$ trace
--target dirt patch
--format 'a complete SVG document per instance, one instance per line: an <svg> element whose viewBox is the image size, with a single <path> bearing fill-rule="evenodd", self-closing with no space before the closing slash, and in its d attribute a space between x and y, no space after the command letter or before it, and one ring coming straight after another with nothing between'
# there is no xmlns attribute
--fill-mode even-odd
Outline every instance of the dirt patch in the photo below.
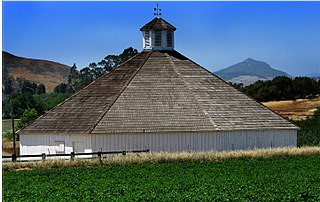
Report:
<svg viewBox="0 0 320 202"><path fill-rule="evenodd" d="M29 170L34 170L31 168L26 167L24 168L20 168L16 169L16 171Z"/></svg>
<svg viewBox="0 0 320 202"><path fill-rule="evenodd" d="M278 113L284 117L289 118L295 120L302 120L314 115L314 113L320 105L320 96L319 98L309 99L299 99L295 100L279 101L263 102L262 104L274 111Z"/></svg>

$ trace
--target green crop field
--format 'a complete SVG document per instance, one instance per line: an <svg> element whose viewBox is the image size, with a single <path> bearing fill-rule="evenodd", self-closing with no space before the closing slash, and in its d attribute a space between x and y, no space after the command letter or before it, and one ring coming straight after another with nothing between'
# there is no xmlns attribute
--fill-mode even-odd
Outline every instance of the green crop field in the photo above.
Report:
<svg viewBox="0 0 320 202"><path fill-rule="evenodd" d="M3 201L225 201L229 200L236 201L320 201L320 174L319 170L320 156L315 155L311 156L303 156L260 158L253 159L241 158L216 162L155 163L112 165L97 167L91 167L61 168L41 170L3 171L2 182Z"/></svg>

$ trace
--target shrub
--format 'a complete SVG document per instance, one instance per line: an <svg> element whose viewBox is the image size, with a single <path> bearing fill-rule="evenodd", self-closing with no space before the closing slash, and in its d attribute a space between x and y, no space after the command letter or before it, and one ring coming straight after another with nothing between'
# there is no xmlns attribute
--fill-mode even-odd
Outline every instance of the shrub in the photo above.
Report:
<svg viewBox="0 0 320 202"><path fill-rule="evenodd" d="M32 109L28 109L24 111L23 115L21 117L20 121L18 122L17 129L19 129L27 125L37 118L38 118L38 114L36 110L33 107Z"/></svg>

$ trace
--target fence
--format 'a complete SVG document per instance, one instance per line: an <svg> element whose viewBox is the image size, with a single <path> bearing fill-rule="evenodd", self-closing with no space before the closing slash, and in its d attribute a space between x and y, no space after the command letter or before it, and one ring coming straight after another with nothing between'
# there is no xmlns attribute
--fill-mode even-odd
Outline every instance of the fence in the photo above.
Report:
<svg viewBox="0 0 320 202"><path fill-rule="evenodd" d="M145 150L137 150L125 151L127 150L119 151L110 151L104 152L98 151L100 152L82 153L78 153L72 152L69 154L46 154L44 153L36 155L17 155L13 154L10 156L2 156L3 159L7 159L11 158L12 160L12 162L17 162L17 159L20 158L24 158L41 157L42 160L46 160L47 157L66 157L70 156L71 160L75 160L73 159L77 156L83 156L90 155L94 156L95 155L101 160L103 154L120 154L125 155L128 153L137 153L150 152L149 148Z"/></svg>

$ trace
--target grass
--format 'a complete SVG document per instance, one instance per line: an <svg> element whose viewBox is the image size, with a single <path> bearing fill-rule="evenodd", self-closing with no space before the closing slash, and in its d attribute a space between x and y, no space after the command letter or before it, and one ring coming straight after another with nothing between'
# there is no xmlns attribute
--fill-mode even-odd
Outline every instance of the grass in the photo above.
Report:
<svg viewBox="0 0 320 202"><path fill-rule="evenodd" d="M11 119L3 119L2 122L2 132L4 132L8 130L12 130L12 124ZM16 126L19 120L20 119L15 119L14 122L15 126Z"/></svg>
<svg viewBox="0 0 320 202"><path fill-rule="evenodd" d="M13 152L12 135L12 124L11 119L3 119L2 122L2 154L5 155L11 155ZM16 127L19 120L19 119L15 119L14 122L14 123ZM16 142L17 151L19 151L19 141Z"/></svg>
<svg viewBox="0 0 320 202"><path fill-rule="evenodd" d="M2 155L12 155L13 153L13 141L2 141ZM19 142L20 141L16 141L16 151L18 154L20 149Z"/></svg>
<svg viewBox="0 0 320 202"><path fill-rule="evenodd" d="M287 118L294 120L302 120L314 115L314 113L320 105L320 98L315 98L313 99L299 99L295 100L277 101L264 102L261 104L263 104L267 107L275 111L281 115Z"/></svg>
<svg viewBox="0 0 320 202"><path fill-rule="evenodd" d="M320 160L320 155L297 156L275 156L267 158L239 158L220 161L183 161L165 162L129 164L115 164L96 167L82 167L51 169L47 170L43 169L17 171L3 171L2 197L3 201L229 201L320 201L320 174L319 170Z"/></svg>
<svg viewBox="0 0 320 202"><path fill-rule="evenodd" d="M67 160L52 160L28 162L14 163L10 162L1 164L3 171L39 169L45 169L67 167L82 167L80 166L91 167L109 165L134 164L155 163L192 162L218 162L228 160L243 158L251 159L262 158L282 157L293 156L301 156L320 155L320 147L312 147L292 148L288 147L288 148L261 149L257 150L245 151L216 152L212 152L172 153L145 153L135 154L129 153L125 156L119 155L115 155L104 158L100 161L99 159L77 159L73 161Z"/></svg>
<svg viewBox="0 0 320 202"><path fill-rule="evenodd" d="M12 132L12 124L11 119L3 119L2 122L2 139L6 141L7 140L11 140ZM14 121L14 125L17 126L19 119L15 119ZM8 137L9 136L11 137Z"/></svg>

